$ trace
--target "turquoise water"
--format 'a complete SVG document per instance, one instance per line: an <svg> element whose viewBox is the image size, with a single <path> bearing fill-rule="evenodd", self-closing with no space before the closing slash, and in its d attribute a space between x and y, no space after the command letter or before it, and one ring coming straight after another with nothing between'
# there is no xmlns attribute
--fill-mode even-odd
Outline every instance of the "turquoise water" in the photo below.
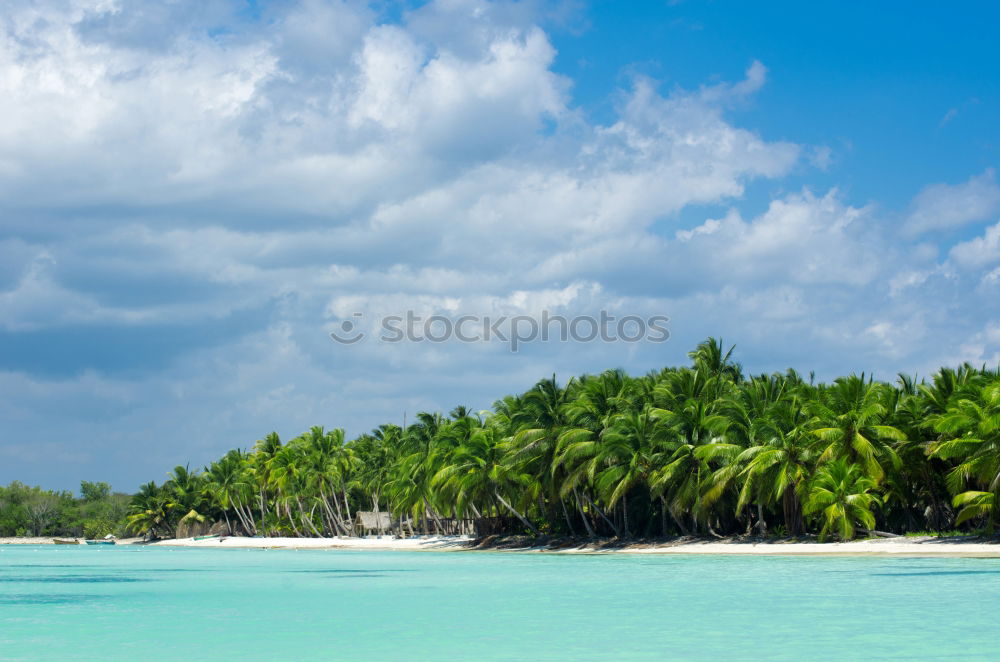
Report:
<svg viewBox="0 0 1000 662"><path fill-rule="evenodd" d="M175 660L475 660L992 659L998 658L996 614L1000 612L1000 560L690 556L567 556L542 554L173 549L141 547L0 546L0 660L106 659Z"/></svg>

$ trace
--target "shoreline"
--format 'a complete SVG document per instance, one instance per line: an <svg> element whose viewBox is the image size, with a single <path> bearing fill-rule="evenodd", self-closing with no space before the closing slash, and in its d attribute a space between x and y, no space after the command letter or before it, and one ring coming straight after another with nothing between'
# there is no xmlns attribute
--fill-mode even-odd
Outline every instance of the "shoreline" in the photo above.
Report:
<svg viewBox="0 0 1000 662"><path fill-rule="evenodd" d="M477 539L466 536L421 536L406 538L386 536L378 538L259 538L229 536L205 540L171 539L147 543L139 539L118 540L118 546L178 547L212 549L279 549L383 551L476 551L591 555L612 554L793 556L865 556L947 558L1000 558L1000 541L985 542L980 538L942 538L930 536L903 538L878 538L826 543L785 540L724 539L716 540L684 538L659 541L553 541L543 544L524 538ZM53 544L51 538L0 538L0 544Z"/></svg>

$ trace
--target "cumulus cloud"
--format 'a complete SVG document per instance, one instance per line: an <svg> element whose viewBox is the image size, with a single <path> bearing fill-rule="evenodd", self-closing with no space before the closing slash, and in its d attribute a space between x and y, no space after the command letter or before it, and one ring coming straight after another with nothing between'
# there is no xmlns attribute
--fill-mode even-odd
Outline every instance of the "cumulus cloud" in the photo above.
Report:
<svg viewBox="0 0 1000 662"><path fill-rule="evenodd" d="M1000 222L987 228L982 236L956 245L952 248L949 255L951 260L960 266L967 268L982 267L1000 262Z"/></svg>
<svg viewBox="0 0 1000 662"><path fill-rule="evenodd" d="M931 185L923 189L914 199L911 211L903 227L904 234L914 236L931 231L952 229L988 219L1000 210L1000 189L995 180L994 171L988 168L983 174L971 177L968 181L961 184L951 185L941 183Z"/></svg>
<svg viewBox="0 0 1000 662"><path fill-rule="evenodd" d="M844 205L834 190L819 198L807 191L772 201L767 211L752 221L744 221L737 210L732 210L724 219L711 219L696 228L677 232L677 239L696 256L686 268L705 269L707 278L712 274L724 274L727 281L735 277L743 283L754 280L793 283L839 283L847 285L867 285L878 272L878 257L869 244L875 231L870 222L870 210Z"/></svg>

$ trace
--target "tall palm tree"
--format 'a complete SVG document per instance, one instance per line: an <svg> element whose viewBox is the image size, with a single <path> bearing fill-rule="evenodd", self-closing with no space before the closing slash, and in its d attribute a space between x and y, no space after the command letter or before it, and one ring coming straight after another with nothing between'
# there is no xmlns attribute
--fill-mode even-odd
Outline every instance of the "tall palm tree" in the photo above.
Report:
<svg viewBox="0 0 1000 662"><path fill-rule="evenodd" d="M127 528L137 534L156 536L160 534L168 536L173 535L173 528L170 523L170 512L172 508L172 502L165 490L157 486L155 482L150 482L141 486L139 491L133 496L126 519Z"/></svg>
<svg viewBox="0 0 1000 662"><path fill-rule="evenodd" d="M932 444L931 453L936 457L959 462L947 475L948 486L955 495L954 506L961 508L955 524L960 524L974 517L986 517L991 530L1000 513L1000 380L984 385L972 398L962 397L948 407L947 411L934 418L934 429L951 438ZM970 484L981 489L967 489Z"/></svg>
<svg viewBox="0 0 1000 662"><path fill-rule="evenodd" d="M538 514L549 522L554 522L558 519L556 504L560 502L557 483L552 474L552 470L559 437L569 424L566 408L572 399L573 380L565 388L559 387L554 374L551 379L543 379L521 397L520 406L511 422L516 426L513 436L505 444L511 455L510 460L519 464L521 469L533 475L538 484Z"/></svg>
<svg viewBox="0 0 1000 662"><path fill-rule="evenodd" d="M785 377L773 376L753 379L742 392L742 398L733 404L733 416L736 422L730 432L738 433L745 448L732 464L742 480L737 507L737 512L753 501L760 507L780 503L785 527L789 535L798 535L802 530L802 514L801 503L807 479L811 474L815 456L810 447L809 425L812 418L805 410L806 399L799 391L791 391ZM761 526L767 528L763 521L763 514L759 514Z"/></svg>
<svg viewBox="0 0 1000 662"><path fill-rule="evenodd" d="M175 524L179 524L183 522L203 522L207 519L205 511L208 503L205 497L204 488L204 480L198 472L192 472L188 466L178 466L168 475L168 479L163 487L170 499L170 511L179 518Z"/></svg>
<svg viewBox="0 0 1000 662"><path fill-rule="evenodd" d="M629 493L639 488L647 489L659 440L656 420L648 408L643 411L615 415L601 437L601 443L592 461L595 487L610 509L622 502L623 531L626 537L630 536L627 498Z"/></svg>
<svg viewBox="0 0 1000 662"><path fill-rule="evenodd" d="M246 483L245 463L242 453L237 450L232 450L219 460L209 465L204 472L204 489L211 503L215 504L221 511L226 521L227 529L230 533L234 530L229 516L230 512L234 512L238 518L244 530L251 531L252 527L246 519L243 510L239 508L246 499L250 486Z"/></svg>
<svg viewBox="0 0 1000 662"><path fill-rule="evenodd" d="M730 419L721 412L721 402L711 395L717 391L716 378L707 376L702 370L686 369L665 374L665 380L654 389L654 401L657 406L649 412L661 427L662 449L650 477L650 486L655 496L662 496L667 502L669 511L682 531L687 532L681 518L684 513L690 514L696 532L700 521L712 531L709 504L702 501L702 495L713 472L711 462L720 450L731 456L734 447L724 443L724 436L730 426Z"/></svg>
<svg viewBox="0 0 1000 662"><path fill-rule="evenodd" d="M538 528L516 507L519 495L523 498L527 491L523 489L533 481L530 475L505 462L505 453L502 447L503 429L487 420L485 426L476 428L452 451L448 461L437 472L431 481L436 488L448 490L454 494L458 514L464 517L469 510L478 517L482 516L482 509L507 510L535 535L539 534Z"/></svg>
<svg viewBox="0 0 1000 662"><path fill-rule="evenodd" d="M616 536L621 535L621 528L610 522L593 499L600 497L593 482L598 469L606 463L607 457L597 458L608 448L603 436L614 424L616 417L643 410L643 403L637 383L620 370L605 372L595 377L585 376L576 382L575 397L563 406L568 425L560 432L552 465L552 479L558 482L560 500L571 498L588 535L594 535L594 525L590 522L585 502L589 502L591 511L598 513L612 528ZM569 515L565 513L570 532L574 532ZM607 503L608 507L613 507L615 503Z"/></svg>
<svg viewBox="0 0 1000 662"><path fill-rule="evenodd" d="M843 457L850 463L858 463L873 480L880 482L885 476L886 467L899 468L899 460L892 443L905 440L905 435L898 429L886 423L890 412L886 402L888 395L887 385L866 380L863 375L838 378L831 387L820 391L820 399L810 402L810 410L816 418L814 433L820 463Z"/></svg>
<svg viewBox="0 0 1000 662"><path fill-rule="evenodd" d="M268 507L271 499L270 488L272 482L270 472L271 461L282 447L282 443L278 434L273 431L255 443L251 457L249 470L257 490L256 498L259 510L261 523L266 533L271 531L269 523L275 520L270 515Z"/></svg>

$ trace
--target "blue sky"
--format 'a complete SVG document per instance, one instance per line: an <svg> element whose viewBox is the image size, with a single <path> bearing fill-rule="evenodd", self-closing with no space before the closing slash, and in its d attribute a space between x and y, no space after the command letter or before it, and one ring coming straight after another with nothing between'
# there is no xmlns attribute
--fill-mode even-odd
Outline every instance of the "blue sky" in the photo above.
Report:
<svg viewBox="0 0 1000 662"><path fill-rule="evenodd" d="M942 364L1000 362L1000 129L1000 61L991 42L999 11L991 3L891 5L709 2L565 3L446 0L425 3L295 2L128 2L121 0L11 0L0 12L0 484L15 479L61 489L100 479L127 491L183 462L199 466L274 429L287 439L315 424L359 432L422 410L478 409L553 372L562 378L619 366L636 373L686 361L685 352L707 335L723 336L751 372L798 368L824 378L865 369L891 380L898 371L926 375ZM410 309L429 315L637 314L670 316L672 338L666 343L533 343L514 355L498 343L339 346L326 335L356 312L368 323Z"/></svg>

